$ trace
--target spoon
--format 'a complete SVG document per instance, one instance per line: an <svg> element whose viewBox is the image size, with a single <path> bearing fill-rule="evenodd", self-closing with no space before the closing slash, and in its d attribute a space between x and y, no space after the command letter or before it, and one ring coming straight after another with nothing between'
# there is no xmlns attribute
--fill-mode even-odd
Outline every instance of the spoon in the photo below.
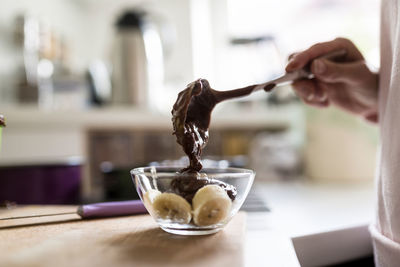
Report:
<svg viewBox="0 0 400 267"><path fill-rule="evenodd" d="M189 159L190 165L181 171L191 171L196 172L201 170L202 166L200 159L202 149L206 146L209 137L208 130L211 118L211 114L216 104L225 100L238 97L242 97L250 94L256 90L265 89L263 85L253 85L233 90L225 91L219 91L212 89L206 79L199 79L187 85L187 88L180 92L171 112L174 131L173 134L176 135L177 141L183 148ZM274 87L266 88L270 90Z"/></svg>
<svg viewBox="0 0 400 267"><path fill-rule="evenodd" d="M279 85L303 78L314 78L310 70L310 63L302 69L293 72L287 73L275 79L262 84L258 84L232 90L224 91L219 91L211 88L207 79L199 79L189 84L186 89L180 92L171 112L174 131L173 134L176 135L177 141L183 148L184 152L189 156L190 165L181 171L199 171L202 167L200 160L202 149L206 146L209 137L208 130L211 118L211 114L214 107L221 102L229 99L246 96L252 93L262 89L267 92L271 91L275 87ZM334 59L343 58L347 52L343 49L326 54L319 58Z"/></svg>

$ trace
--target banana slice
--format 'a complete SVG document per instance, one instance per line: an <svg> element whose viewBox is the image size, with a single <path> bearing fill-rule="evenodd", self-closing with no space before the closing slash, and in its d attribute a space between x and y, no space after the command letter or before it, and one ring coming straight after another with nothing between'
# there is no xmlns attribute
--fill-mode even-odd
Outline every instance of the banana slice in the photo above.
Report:
<svg viewBox="0 0 400 267"><path fill-rule="evenodd" d="M161 192L157 190L153 189L149 189L148 191L143 194L143 202L145 206L149 213L153 216L155 213L153 207L153 203L156 197L161 194Z"/></svg>
<svg viewBox="0 0 400 267"><path fill-rule="evenodd" d="M194 223L199 226L207 226L211 225L216 224L222 221L228 216L231 209L232 202L228 195L224 189L217 185L207 185L198 190L194 197L192 201L193 209L193 215Z"/></svg>
<svg viewBox="0 0 400 267"><path fill-rule="evenodd" d="M153 208L156 215L160 218L164 219L168 219L174 222L183 223L189 223L191 219L191 205L182 197L176 194L172 193L163 193L155 197L153 204Z"/></svg>

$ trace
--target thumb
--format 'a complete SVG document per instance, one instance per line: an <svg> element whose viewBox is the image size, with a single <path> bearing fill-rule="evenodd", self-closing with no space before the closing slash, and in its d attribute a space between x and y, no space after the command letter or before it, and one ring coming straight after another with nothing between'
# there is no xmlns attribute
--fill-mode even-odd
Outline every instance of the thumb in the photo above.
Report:
<svg viewBox="0 0 400 267"><path fill-rule="evenodd" d="M357 83L365 75L368 70L367 66L365 65L364 61L359 61L348 63L340 63L334 62L324 59L317 59L312 62L311 69L316 78L324 82L331 83L340 83L338 82L347 83Z"/></svg>

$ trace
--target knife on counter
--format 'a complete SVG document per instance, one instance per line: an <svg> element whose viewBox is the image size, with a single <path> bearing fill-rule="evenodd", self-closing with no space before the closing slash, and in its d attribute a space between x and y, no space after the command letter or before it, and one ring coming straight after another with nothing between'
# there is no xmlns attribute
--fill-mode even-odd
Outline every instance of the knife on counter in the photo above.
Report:
<svg viewBox="0 0 400 267"><path fill-rule="evenodd" d="M32 218L61 215L74 214L79 215L82 219L101 218L108 217L129 215L142 214L146 214L147 211L143 204L141 200L129 200L131 201L126 201L108 202L88 204L84 205L80 205L75 212L52 213L50 214L35 214L23 216L19 216L3 218L0 217L0 220L10 220Z"/></svg>

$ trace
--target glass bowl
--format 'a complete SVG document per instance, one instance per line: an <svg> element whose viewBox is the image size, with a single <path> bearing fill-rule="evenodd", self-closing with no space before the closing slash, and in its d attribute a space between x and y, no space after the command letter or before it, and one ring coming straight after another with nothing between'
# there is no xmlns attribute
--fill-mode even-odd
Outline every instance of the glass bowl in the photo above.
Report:
<svg viewBox="0 0 400 267"><path fill-rule="evenodd" d="M158 167L152 166L150 167L141 167L131 170L131 175L137 191L140 197L149 213L163 230L170 233L182 235L200 235L213 234L224 228L227 224L238 211L247 197L253 182L256 173L251 170L236 168L203 168L200 173L200 178L206 177L214 182L222 182L235 187L237 191L236 197L232 201L228 196L227 192L221 189L226 195L222 197L228 198L231 202L226 210L225 215L221 220L214 224L200 225L196 225L195 217L199 218L199 213L193 210L190 200L184 204L184 211L187 216L184 220L177 220L177 218L163 215L161 216L162 211L160 208L160 198L156 200L162 193L164 197L168 195L168 206L171 202L175 205L177 197L180 203L184 199L174 191L171 183L175 178L184 179L188 178L188 173L183 174L179 173L182 167ZM224 202L224 198L222 201L216 201L218 204ZM211 195L202 194L206 198ZM199 202L193 201L193 206ZM199 224L199 219L197 219L197 224ZM174 194L170 199L171 193Z"/></svg>

